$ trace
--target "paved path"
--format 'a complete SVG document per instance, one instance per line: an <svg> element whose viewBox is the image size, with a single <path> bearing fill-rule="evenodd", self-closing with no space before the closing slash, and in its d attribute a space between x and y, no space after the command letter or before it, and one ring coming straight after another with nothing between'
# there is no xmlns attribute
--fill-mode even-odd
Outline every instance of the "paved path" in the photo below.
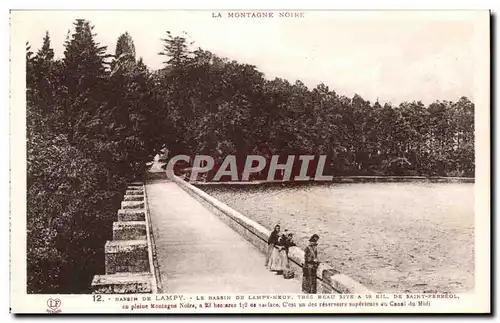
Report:
<svg viewBox="0 0 500 323"><path fill-rule="evenodd" d="M158 261L164 293L300 293L300 281L294 279L286 280L281 276L267 270L264 265L265 256L224 223L175 183L167 180L156 180L146 186Z"/></svg>

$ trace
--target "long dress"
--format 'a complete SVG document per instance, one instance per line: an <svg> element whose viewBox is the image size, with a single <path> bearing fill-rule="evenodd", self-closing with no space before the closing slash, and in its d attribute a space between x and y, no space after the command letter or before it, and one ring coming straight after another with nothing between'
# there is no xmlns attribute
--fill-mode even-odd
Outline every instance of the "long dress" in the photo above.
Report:
<svg viewBox="0 0 500 323"><path fill-rule="evenodd" d="M289 257L288 258L289 248L297 245L292 240L287 237L285 239L284 251L283 252L284 276L287 279L293 278L294 274L290 266Z"/></svg>
<svg viewBox="0 0 500 323"><path fill-rule="evenodd" d="M284 242L284 238L285 237L281 236L276 243L275 247L272 252L270 257L269 264L269 269L272 271L282 272L285 268L285 264L284 261L286 257Z"/></svg>
<svg viewBox="0 0 500 323"><path fill-rule="evenodd" d="M308 245L305 250L305 256L304 260L303 273L302 290L304 293L313 294L317 293L317 246Z"/></svg>
<svg viewBox="0 0 500 323"><path fill-rule="evenodd" d="M272 253L275 248L275 244L277 243L279 237L275 230L270 235L270 236L268 240L268 249L266 255L265 266L268 267L269 267L269 263Z"/></svg>

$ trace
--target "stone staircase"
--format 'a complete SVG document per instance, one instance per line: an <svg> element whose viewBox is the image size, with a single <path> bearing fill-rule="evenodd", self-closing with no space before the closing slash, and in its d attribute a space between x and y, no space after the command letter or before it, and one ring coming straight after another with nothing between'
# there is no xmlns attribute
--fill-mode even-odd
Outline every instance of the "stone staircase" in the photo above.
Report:
<svg viewBox="0 0 500 323"><path fill-rule="evenodd" d="M117 221L113 223L113 240L105 243L105 275L95 275L91 286L92 294L121 294L144 293L157 293L157 286L153 261L153 249L149 223L149 215L147 205L145 188L142 183L132 183L128 187L117 215Z"/></svg>

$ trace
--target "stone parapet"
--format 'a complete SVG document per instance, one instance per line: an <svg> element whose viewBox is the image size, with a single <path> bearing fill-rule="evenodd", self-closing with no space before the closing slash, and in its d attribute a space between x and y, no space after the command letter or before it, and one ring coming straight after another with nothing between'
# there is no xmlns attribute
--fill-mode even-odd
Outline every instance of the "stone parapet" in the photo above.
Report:
<svg viewBox="0 0 500 323"><path fill-rule="evenodd" d="M125 195L124 197L124 201L140 201L140 202L144 201L144 196L142 195Z"/></svg>
<svg viewBox="0 0 500 323"><path fill-rule="evenodd" d="M148 272L143 273L122 273L103 275L95 275L92 284L92 292L95 294L124 294L147 293L152 293L153 278L152 274Z"/></svg>
<svg viewBox="0 0 500 323"><path fill-rule="evenodd" d="M123 222L119 221L113 223L113 240L146 240L147 231L146 228L146 221L129 221Z"/></svg>
<svg viewBox="0 0 500 323"><path fill-rule="evenodd" d="M113 223L113 240L105 243L105 275L95 275L91 286L92 293L120 294L143 293L157 293L158 285L154 268L152 252L152 240L150 232L146 193L142 183L134 183L128 186L124 199L121 204L122 208L117 213L117 221Z"/></svg>
<svg viewBox="0 0 500 323"><path fill-rule="evenodd" d="M141 197L144 193L144 191L140 189L127 189L125 196L126 195L141 195Z"/></svg>
<svg viewBox="0 0 500 323"><path fill-rule="evenodd" d="M118 221L122 222L125 221L145 221L146 217L146 211L143 209L121 209L119 210L118 211Z"/></svg>
<svg viewBox="0 0 500 323"><path fill-rule="evenodd" d="M106 274L133 272L147 272L151 269L149 268L148 249L148 245L146 240L115 240L111 241L108 241L105 246L105 262Z"/></svg>
<svg viewBox="0 0 500 323"><path fill-rule="evenodd" d="M121 208L124 209L144 209L144 201L122 201L121 204Z"/></svg>

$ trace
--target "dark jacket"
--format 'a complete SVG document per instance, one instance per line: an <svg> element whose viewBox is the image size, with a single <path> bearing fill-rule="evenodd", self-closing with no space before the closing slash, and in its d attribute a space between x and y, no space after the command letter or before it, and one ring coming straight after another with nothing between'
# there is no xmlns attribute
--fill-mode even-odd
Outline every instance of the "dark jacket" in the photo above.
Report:
<svg viewBox="0 0 500 323"><path fill-rule="evenodd" d="M276 243L276 246L284 247L286 244L286 237L285 235L281 235L278 239Z"/></svg>
<svg viewBox="0 0 500 323"><path fill-rule="evenodd" d="M284 245L287 250L291 247L296 246L296 245L293 240L288 237L285 236L284 239L285 237L284 241Z"/></svg>
<svg viewBox="0 0 500 323"><path fill-rule="evenodd" d="M287 256L288 256L289 248L295 246L296 246L296 245L293 240L286 236L282 236L284 237L284 245Z"/></svg>
<svg viewBox="0 0 500 323"><path fill-rule="evenodd" d="M313 247L309 245L305 248L304 267L305 268L316 268L319 263L317 258L318 256L317 251L317 247Z"/></svg>
<svg viewBox="0 0 500 323"><path fill-rule="evenodd" d="M276 244L278 242L278 238L279 238L278 234L273 230L269 237L268 242L268 244Z"/></svg>

